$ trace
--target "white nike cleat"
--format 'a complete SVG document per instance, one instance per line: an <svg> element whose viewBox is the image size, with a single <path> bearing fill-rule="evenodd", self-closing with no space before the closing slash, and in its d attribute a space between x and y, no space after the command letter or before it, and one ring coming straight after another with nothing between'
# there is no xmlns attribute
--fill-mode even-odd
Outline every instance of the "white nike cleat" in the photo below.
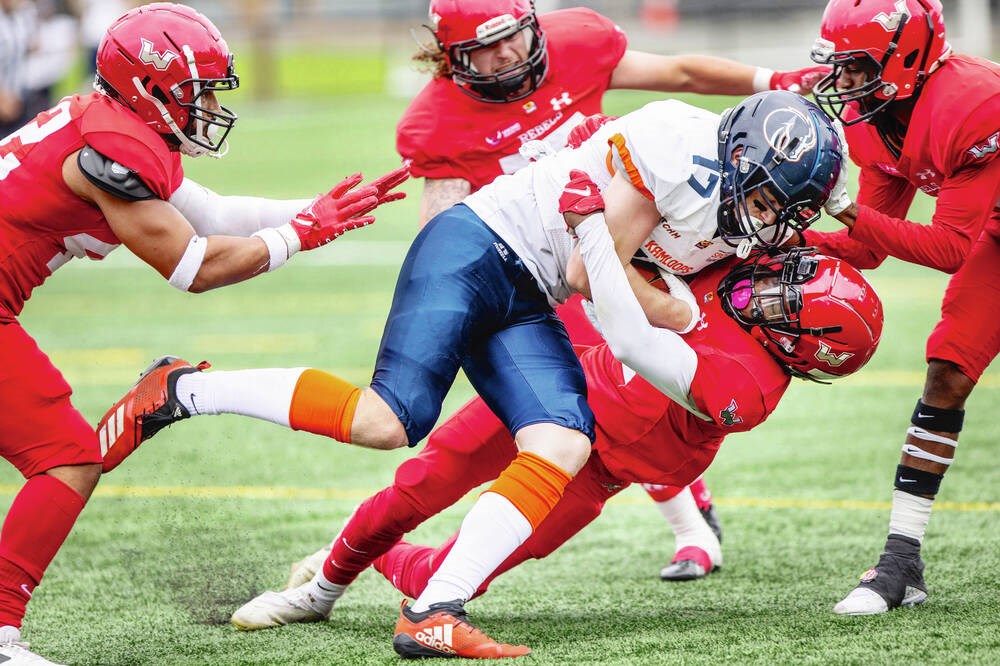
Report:
<svg viewBox="0 0 1000 666"><path fill-rule="evenodd" d="M29 650L29 644L21 640L20 631L17 627L9 626L0 627L0 663L4 666L62 666L43 657Z"/></svg>
<svg viewBox="0 0 1000 666"><path fill-rule="evenodd" d="M315 599L299 587L279 592L267 591L243 605L231 616L231 623L239 630L256 630L277 627L292 623L318 622L327 620L333 604L324 604Z"/></svg>
<svg viewBox="0 0 1000 666"><path fill-rule="evenodd" d="M291 565L290 575L285 588L286 590L299 587L311 581L316 574L322 569L324 563L331 551L331 546L329 544L301 560L296 562Z"/></svg>
<svg viewBox="0 0 1000 666"><path fill-rule="evenodd" d="M833 612L839 615L860 616L886 613L890 610L888 602L880 594L869 588L861 587L856 587L842 600L834 606ZM923 603L927 598L927 591L906 585L903 598L898 607L911 607Z"/></svg>

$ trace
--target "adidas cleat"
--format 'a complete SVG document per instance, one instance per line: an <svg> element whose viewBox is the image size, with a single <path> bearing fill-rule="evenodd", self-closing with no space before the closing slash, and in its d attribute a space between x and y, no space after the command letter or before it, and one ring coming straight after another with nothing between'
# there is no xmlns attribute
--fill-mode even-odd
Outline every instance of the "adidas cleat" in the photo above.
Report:
<svg viewBox="0 0 1000 666"><path fill-rule="evenodd" d="M456 601L431 604L428 610L420 613L412 612L404 600L401 609L401 613L394 632L393 645L396 652L403 658L453 657L491 659L517 657L531 654L527 646L498 643L468 622L463 602Z"/></svg>
<svg viewBox="0 0 1000 666"><path fill-rule="evenodd" d="M877 565L862 575L860 584L833 608L834 614L854 616L880 614L898 607L911 607L924 603L928 596L922 573L925 565L919 556L919 541L899 535L891 535L887 540L886 549L882 554Z"/></svg>
<svg viewBox="0 0 1000 666"><path fill-rule="evenodd" d="M248 602L232 614L231 623L239 630L256 630L277 627L293 623L303 623L324 621L328 619L333 604L326 605L318 601L299 587L279 592L267 591Z"/></svg>
<svg viewBox="0 0 1000 666"><path fill-rule="evenodd" d="M163 428L191 416L176 398L176 386L178 378L182 375L207 369L210 365L206 360L193 367L188 362L173 356L163 356L156 359L142 374L126 395L113 405L111 409L102 417L97 428L103 458L103 472L107 473L116 467L144 441L152 437Z"/></svg>
<svg viewBox="0 0 1000 666"><path fill-rule="evenodd" d="M722 566L714 564L710 555L703 549L696 546L686 546L676 552L670 564L663 568L660 573L661 580L673 582L688 581L703 578L715 571L719 570Z"/></svg>

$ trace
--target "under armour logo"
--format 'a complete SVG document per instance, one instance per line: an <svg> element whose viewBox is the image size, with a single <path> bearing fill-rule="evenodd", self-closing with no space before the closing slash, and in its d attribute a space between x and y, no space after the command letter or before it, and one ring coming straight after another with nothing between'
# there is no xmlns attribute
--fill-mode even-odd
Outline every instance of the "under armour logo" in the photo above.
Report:
<svg viewBox="0 0 1000 666"><path fill-rule="evenodd" d="M926 169L919 172L915 175L922 180L927 180L933 178L937 174L932 170Z"/></svg>
<svg viewBox="0 0 1000 666"><path fill-rule="evenodd" d="M152 42L144 38L140 38L142 46L139 55L140 60L160 71L166 71L172 60L178 58L179 55L169 50L164 50L161 54L156 51Z"/></svg>
<svg viewBox="0 0 1000 666"><path fill-rule="evenodd" d="M855 355L848 352L844 352L838 355L833 353L830 346L821 341L819 344L819 349L814 355L817 360L826 364L832 367L838 367Z"/></svg>
<svg viewBox="0 0 1000 666"><path fill-rule="evenodd" d="M554 97L550 99L550 103L554 111L560 111L563 107L568 106L573 103L573 101L568 92L562 92L561 97Z"/></svg>
<svg viewBox="0 0 1000 666"><path fill-rule="evenodd" d="M977 159L981 159L987 155L996 152L1000 149L1000 131L990 136L984 145L973 145L968 151L970 153Z"/></svg>
<svg viewBox="0 0 1000 666"><path fill-rule="evenodd" d="M888 14L881 12L873 17L872 21L880 24L887 32L895 32L901 23L905 23L911 17L906 7L906 0L898 0L894 6L895 10L892 14Z"/></svg>

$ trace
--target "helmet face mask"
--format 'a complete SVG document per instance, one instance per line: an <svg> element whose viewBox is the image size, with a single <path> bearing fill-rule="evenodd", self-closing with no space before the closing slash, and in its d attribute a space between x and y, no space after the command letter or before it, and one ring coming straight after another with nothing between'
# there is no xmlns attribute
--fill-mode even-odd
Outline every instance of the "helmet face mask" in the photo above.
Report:
<svg viewBox="0 0 1000 666"><path fill-rule="evenodd" d="M538 24L533 2L528 0L432 0L430 7L431 23L428 27L434 35L440 49L448 57L454 81L463 92L480 101L495 103L513 102L528 97L542 84L548 65L545 35ZM502 41L523 38L524 59L491 72L479 71L474 62L477 51L494 47Z"/></svg>
<svg viewBox="0 0 1000 666"><path fill-rule="evenodd" d="M881 335L883 314L880 300L871 285L850 265L840 260L816 254L814 248L795 248L784 254L772 255L762 252L749 262L738 266L723 279L718 290L724 310L757 340L791 375L816 381L827 380L848 375L860 369L875 352Z"/></svg>
<svg viewBox="0 0 1000 666"><path fill-rule="evenodd" d="M830 0L824 13L820 37L813 47L812 58L816 63L832 65L832 71L815 86L814 95L818 103L832 115L846 124L851 124L869 119L885 110L892 102L909 98L917 94L926 79L950 53L950 46L946 40L940 0ZM859 70L865 74L864 81L847 88L838 89L838 82L846 71ZM850 106L855 106L858 116L850 117L845 111Z"/></svg>
<svg viewBox="0 0 1000 666"><path fill-rule="evenodd" d="M236 113L218 104L216 93L237 88L240 82L233 68L233 56L218 30L207 18L189 7L168 3L155 3L130 10L110 26L98 49L95 88L138 114L143 121L186 155L197 157L206 154L220 156L225 152L227 135L237 120Z"/></svg>
<svg viewBox="0 0 1000 666"><path fill-rule="evenodd" d="M840 139L827 116L817 107L797 94L785 91L769 91L751 96L723 115L719 130L719 158L721 177L718 223L721 239L745 256L751 246L774 247L783 243L791 231L803 231L817 219L839 175L842 161Z"/></svg>

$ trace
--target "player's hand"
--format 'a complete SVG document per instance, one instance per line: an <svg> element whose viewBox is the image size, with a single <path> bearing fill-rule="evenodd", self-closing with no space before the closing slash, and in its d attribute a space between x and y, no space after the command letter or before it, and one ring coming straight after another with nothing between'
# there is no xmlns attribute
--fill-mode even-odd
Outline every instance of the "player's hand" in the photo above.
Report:
<svg viewBox="0 0 1000 666"><path fill-rule="evenodd" d="M574 149L578 148L604 125L608 122L617 118L613 116L607 116L603 114L594 114L586 118L572 129L567 137L566 146Z"/></svg>
<svg viewBox="0 0 1000 666"><path fill-rule="evenodd" d="M833 124L839 137L842 157L840 169L837 180L824 207L825 212L829 215L835 217L851 206L852 200L847 190L848 178L849 149L840 120L834 120Z"/></svg>
<svg viewBox="0 0 1000 666"><path fill-rule="evenodd" d="M604 210L604 201L597 186L585 171L574 169L569 174L570 178L558 200L559 212L563 214L569 230L573 230L589 215Z"/></svg>
<svg viewBox="0 0 1000 666"><path fill-rule="evenodd" d="M691 309L691 318L689 323L676 331L682 334L690 333L700 320L701 315L697 300L687 283L675 275L664 270L660 270L661 277L668 288L672 297L685 303Z"/></svg>
<svg viewBox="0 0 1000 666"><path fill-rule="evenodd" d="M771 90L786 90L798 93L804 96L809 95L822 78L829 74L832 68L828 66L822 65L820 66L813 66L789 72L775 72L771 77L769 85Z"/></svg>
<svg viewBox="0 0 1000 666"><path fill-rule="evenodd" d="M375 187L377 191L378 205L398 200L406 198L406 192L393 192L392 190L400 185L410 177L410 164L406 164L378 178L370 183L370 186Z"/></svg>

